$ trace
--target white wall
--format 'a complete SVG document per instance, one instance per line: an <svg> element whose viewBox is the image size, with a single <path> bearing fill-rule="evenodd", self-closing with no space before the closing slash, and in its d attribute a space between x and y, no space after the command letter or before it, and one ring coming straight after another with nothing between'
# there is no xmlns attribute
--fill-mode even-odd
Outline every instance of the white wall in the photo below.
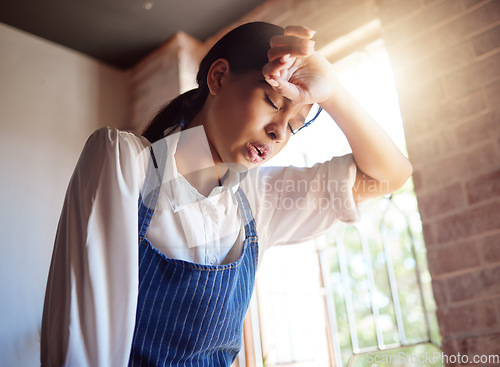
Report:
<svg viewBox="0 0 500 367"><path fill-rule="evenodd" d="M86 138L97 128L106 125L120 127L129 125L127 76L124 72L111 68L83 55L4 25L0 23L0 183L1 192L0 229L1 236L0 249L0 365L7 367L39 366L39 333L45 287L56 228L67 184Z"/></svg>

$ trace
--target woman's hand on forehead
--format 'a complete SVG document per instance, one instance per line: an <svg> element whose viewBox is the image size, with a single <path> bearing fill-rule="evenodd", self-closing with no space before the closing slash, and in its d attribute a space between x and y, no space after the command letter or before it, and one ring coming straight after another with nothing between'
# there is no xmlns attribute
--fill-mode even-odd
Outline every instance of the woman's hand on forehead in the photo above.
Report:
<svg viewBox="0 0 500 367"><path fill-rule="evenodd" d="M263 68L262 72L266 81L280 94L293 101L302 104L309 104L322 102L328 98L331 92L332 79L334 77L331 65L326 59L314 50L315 43L312 39L315 32L305 27L299 26L288 26L285 30L284 35L275 36L271 38L268 54L269 61Z"/></svg>

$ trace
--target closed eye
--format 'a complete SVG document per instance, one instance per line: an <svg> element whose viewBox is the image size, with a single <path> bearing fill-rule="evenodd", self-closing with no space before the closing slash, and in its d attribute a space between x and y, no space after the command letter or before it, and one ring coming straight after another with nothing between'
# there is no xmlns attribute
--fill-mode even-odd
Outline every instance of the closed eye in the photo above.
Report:
<svg viewBox="0 0 500 367"><path fill-rule="evenodd" d="M269 105L273 107L275 110L279 111L279 107L276 106L274 102L270 99L269 95L265 94L266 101L267 101Z"/></svg>

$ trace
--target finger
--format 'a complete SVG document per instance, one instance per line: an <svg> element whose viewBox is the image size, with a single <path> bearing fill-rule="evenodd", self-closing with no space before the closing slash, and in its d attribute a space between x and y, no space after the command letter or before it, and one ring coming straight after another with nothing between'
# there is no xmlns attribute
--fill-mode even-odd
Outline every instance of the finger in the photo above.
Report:
<svg viewBox="0 0 500 367"><path fill-rule="evenodd" d="M294 36L288 36L278 35L280 36L275 36L271 38L270 42L270 46L272 47L283 46L290 46L305 47L309 48L314 47L315 43L314 41L302 37Z"/></svg>
<svg viewBox="0 0 500 367"><path fill-rule="evenodd" d="M315 31L303 26L287 26L284 31L285 36L286 35L293 35L301 37L310 38L314 36L316 32Z"/></svg>
<svg viewBox="0 0 500 367"><path fill-rule="evenodd" d="M290 46L281 46L271 47L268 52L268 61L272 61L278 58L280 58L288 54L292 57L296 57L297 58L310 56L314 51L314 47L310 47L294 46L288 45Z"/></svg>
<svg viewBox="0 0 500 367"><path fill-rule="evenodd" d="M299 99L300 93L297 86L293 84L282 78L269 79L268 82L275 91L281 95L289 99L294 101Z"/></svg>
<svg viewBox="0 0 500 367"><path fill-rule="evenodd" d="M267 79L275 77L281 77L281 72L286 70L290 68L293 64L295 62L295 58L287 54L283 57L277 58L270 62L265 65L262 70L263 76Z"/></svg>

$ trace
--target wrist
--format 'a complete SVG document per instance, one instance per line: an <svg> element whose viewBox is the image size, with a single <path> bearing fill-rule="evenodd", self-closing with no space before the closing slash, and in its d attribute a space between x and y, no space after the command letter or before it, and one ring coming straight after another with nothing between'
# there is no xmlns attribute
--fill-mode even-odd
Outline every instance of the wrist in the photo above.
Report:
<svg viewBox="0 0 500 367"><path fill-rule="evenodd" d="M327 98L323 102L319 103L322 108L328 111L330 110L334 110L340 106L345 102L345 97L346 91L334 73L332 71L332 75L329 78L330 92Z"/></svg>
<svg viewBox="0 0 500 367"><path fill-rule="evenodd" d="M332 65L326 60L324 60L327 65L323 65L323 74L329 87L329 94L325 101L329 101L333 100L337 97L339 92L342 88L342 86Z"/></svg>

